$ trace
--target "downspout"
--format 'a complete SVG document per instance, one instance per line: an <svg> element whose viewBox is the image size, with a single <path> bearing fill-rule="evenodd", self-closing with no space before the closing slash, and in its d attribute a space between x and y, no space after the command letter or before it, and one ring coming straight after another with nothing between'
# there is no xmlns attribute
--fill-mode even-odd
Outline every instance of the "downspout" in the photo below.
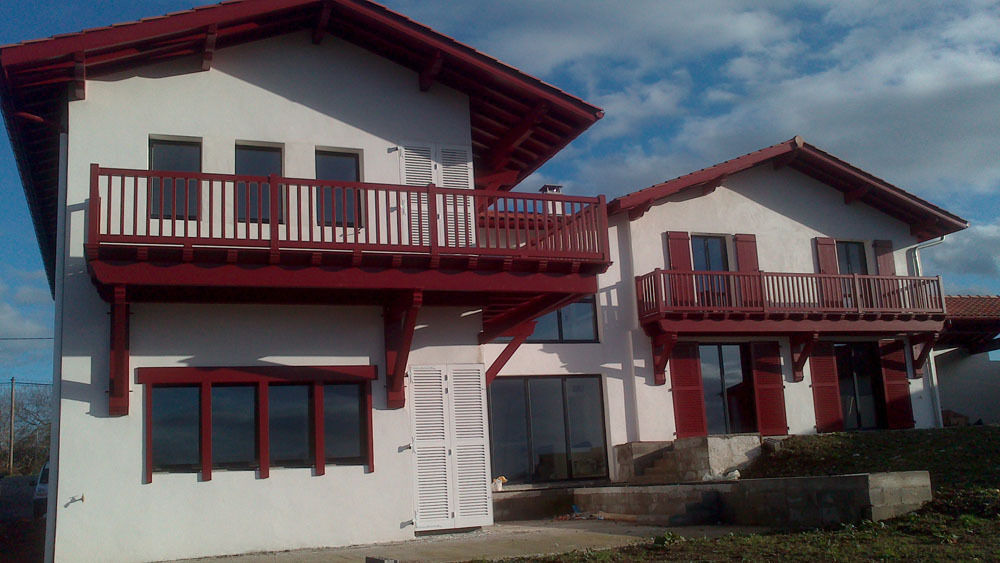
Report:
<svg viewBox="0 0 1000 563"><path fill-rule="evenodd" d="M935 355L932 349L928 359L929 369L927 369L927 383L931 393L932 407L935 417L935 424L938 428L943 427L943 418L941 413L941 409L935 360ZM944 242L946 236L939 237L941 238L916 245L907 251L910 255L911 269L914 276L921 276L920 250L938 245Z"/></svg>

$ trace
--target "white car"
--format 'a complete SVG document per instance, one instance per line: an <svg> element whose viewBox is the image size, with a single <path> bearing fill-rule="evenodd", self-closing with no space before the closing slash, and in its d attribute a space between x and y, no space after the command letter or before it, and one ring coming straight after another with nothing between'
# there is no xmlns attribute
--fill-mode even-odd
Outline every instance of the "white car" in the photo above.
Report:
<svg viewBox="0 0 1000 563"><path fill-rule="evenodd" d="M49 470L49 463L46 461L39 473L35 486L33 498L33 506L35 518L40 518L44 516L47 510L47 497Z"/></svg>

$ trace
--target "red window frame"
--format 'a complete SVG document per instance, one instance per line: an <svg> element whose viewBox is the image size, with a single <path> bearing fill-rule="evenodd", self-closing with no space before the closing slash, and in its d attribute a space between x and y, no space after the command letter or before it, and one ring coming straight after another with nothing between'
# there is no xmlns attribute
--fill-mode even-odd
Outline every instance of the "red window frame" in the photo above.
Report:
<svg viewBox="0 0 1000 563"><path fill-rule="evenodd" d="M215 384L257 384L257 434L260 478L268 478L270 466L269 453L268 384L312 384L313 464L316 476L325 474L325 429L323 407L323 388L324 384L349 383L362 384L364 418L362 444L368 472L374 472L373 424L372 417L372 381L377 379L376 366L363 366L262 366L240 367L165 367L137 368L138 382L144 385L144 436L145 440L144 467L145 483L151 483L153 474L152 423L153 407L152 388L159 385L200 385L200 443L202 480L211 481L212 464L211 445L211 386Z"/></svg>

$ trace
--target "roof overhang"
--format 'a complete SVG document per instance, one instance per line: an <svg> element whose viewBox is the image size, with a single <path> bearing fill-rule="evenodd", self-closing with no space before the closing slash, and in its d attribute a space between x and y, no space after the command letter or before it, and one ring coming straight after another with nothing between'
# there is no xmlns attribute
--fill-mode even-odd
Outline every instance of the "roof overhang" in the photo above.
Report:
<svg viewBox="0 0 1000 563"><path fill-rule="evenodd" d="M798 137L617 198L609 204L609 214L628 213L631 219L635 219L656 202L683 191L695 189L708 193L728 176L765 164L771 164L774 168L789 167L843 192L845 204L860 201L910 225L912 234L921 241L955 232L969 227L967 221L819 149Z"/></svg>
<svg viewBox="0 0 1000 563"><path fill-rule="evenodd" d="M603 110L386 8L365 0L236 0L142 20L0 47L0 95L3 115L11 139L42 254L51 283L54 265L58 169L58 134L68 101L85 96L85 79L181 57L202 57L202 68L210 68L214 50L291 32L311 29L313 41L319 43L326 34L337 36L418 73L413 87L427 90L440 83L470 96L471 134L477 186L495 189L511 189L604 115Z"/></svg>
<svg viewBox="0 0 1000 563"><path fill-rule="evenodd" d="M946 296L947 315L944 329L937 344L938 348L963 347L973 354L1000 349L1000 300L1000 296L963 296Z"/></svg>

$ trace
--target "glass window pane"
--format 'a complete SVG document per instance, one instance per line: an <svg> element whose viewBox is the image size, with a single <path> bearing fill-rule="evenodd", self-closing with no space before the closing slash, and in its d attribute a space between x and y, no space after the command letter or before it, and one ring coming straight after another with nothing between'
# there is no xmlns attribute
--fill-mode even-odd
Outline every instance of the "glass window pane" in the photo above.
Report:
<svg viewBox="0 0 1000 563"><path fill-rule="evenodd" d="M362 429L362 386L357 384L325 384L323 397L324 409L325 455L328 462L338 459L362 459L363 453L362 440L366 438Z"/></svg>
<svg viewBox="0 0 1000 563"><path fill-rule="evenodd" d="M256 386L213 386L211 390L212 434L212 455L213 467L230 468L251 468L257 466L256 443Z"/></svg>
<svg viewBox="0 0 1000 563"><path fill-rule="evenodd" d="M607 473L607 458L605 445L603 409L600 380L592 377L584 378L566 377L566 387L568 407L572 478L587 478L604 477Z"/></svg>
<svg viewBox="0 0 1000 563"><path fill-rule="evenodd" d="M282 175L282 152L281 148L266 147L236 146L235 172L237 175L266 176L271 174ZM270 213L270 187L267 183L255 182L238 182L237 187L237 221L269 221ZM279 197L279 210L283 209L284 201Z"/></svg>
<svg viewBox="0 0 1000 563"><path fill-rule="evenodd" d="M597 340L595 321L595 304L593 298L582 301L565 306L559 312L562 318L562 340L567 341L593 341Z"/></svg>
<svg viewBox="0 0 1000 563"><path fill-rule="evenodd" d="M729 432L734 433L751 433L757 430L753 383L747 356L748 351L746 346L736 345L722 345L722 350L727 411L730 423Z"/></svg>
<svg viewBox="0 0 1000 563"><path fill-rule="evenodd" d="M719 362L719 345L701 345L699 349L706 414L708 434L726 434L727 430L721 372L722 367Z"/></svg>
<svg viewBox="0 0 1000 563"><path fill-rule="evenodd" d="M562 385L562 378L531 378L529 383L532 453L533 470L532 481L544 481L565 479L569 477L568 471Z"/></svg>
<svg viewBox="0 0 1000 563"><path fill-rule="evenodd" d="M512 483L521 483L530 481L530 457L528 449L528 434L527 409L523 378L507 378L499 377L489 387L489 403L491 419L492 477L504 476Z"/></svg>
<svg viewBox="0 0 1000 563"><path fill-rule="evenodd" d="M198 387L152 387L152 449L154 470L196 470L200 468L200 391Z"/></svg>
<svg viewBox="0 0 1000 563"><path fill-rule="evenodd" d="M720 236L703 236L697 235L691 237L693 265L695 271L728 271L728 266L725 238Z"/></svg>
<svg viewBox="0 0 1000 563"><path fill-rule="evenodd" d="M310 401L310 385L271 385L268 389L268 403L270 462L272 466L307 466L312 464Z"/></svg>
<svg viewBox="0 0 1000 563"><path fill-rule="evenodd" d="M535 329L531 336L526 340L530 342L535 341L559 341L558 318L558 311L554 311L536 319Z"/></svg>
<svg viewBox="0 0 1000 563"><path fill-rule="evenodd" d="M345 189L341 187L326 186L317 188L320 193L317 199L317 217L322 219L322 225L354 226L356 221L361 217L361 197L356 189ZM360 182L359 165L359 159L357 154L316 151L316 179L321 180L352 182Z"/></svg>
<svg viewBox="0 0 1000 563"><path fill-rule="evenodd" d="M199 202L198 193L198 182L190 179L187 183L169 178L152 178L149 183L150 193L149 209L151 217L159 218L162 214L164 219L183 218L186 210L188 219L197 219ZM201 172L201 144L196 142L150 141L150 171Z"/></svg>
<svg viewBox="0 0 1000 563"><path fill-rule="evenodd" d="M840 274L853 274L868 275L867 264L863 243L857 242L849 242L837 241L837 248L838 265Z"/></svg>

